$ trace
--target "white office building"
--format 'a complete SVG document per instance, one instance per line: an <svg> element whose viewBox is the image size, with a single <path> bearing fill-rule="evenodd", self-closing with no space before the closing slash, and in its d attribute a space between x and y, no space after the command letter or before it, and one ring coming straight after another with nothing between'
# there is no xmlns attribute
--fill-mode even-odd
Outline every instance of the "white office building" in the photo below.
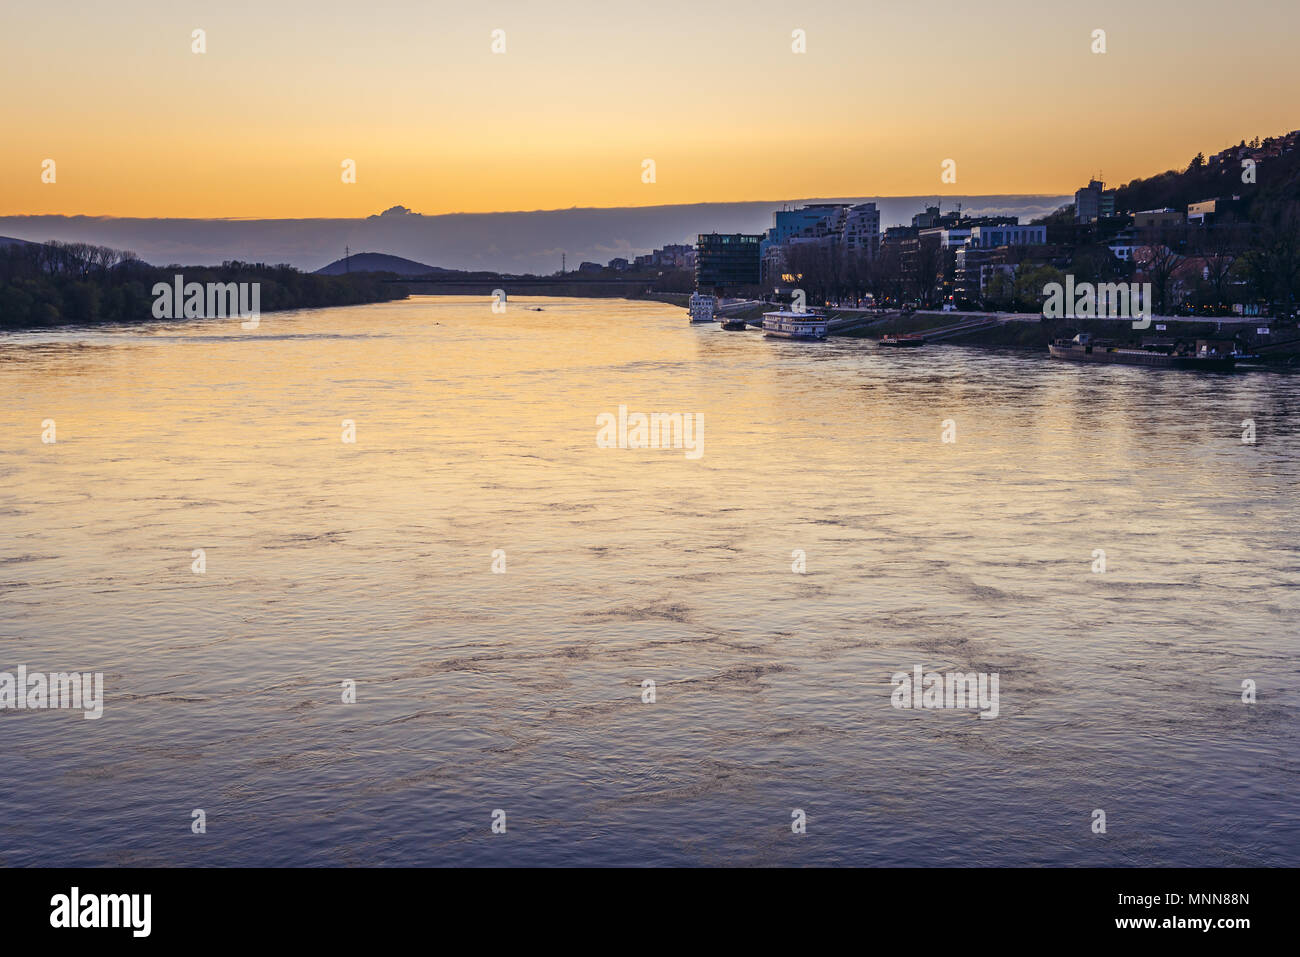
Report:
<svg viewBox="0 0 1300 957"><path fill-rule="evenodd" d="M1046 243L1046 225L1005 225L1001 226L975 226L969 230L969 244L976 248L994 248L1002 246L1038 245Z"/></svg>
<svg viewBox="0 0 1300 957"><path fill-rule="evenodd" d="M875 202L854 205L848 210L843 227L843 239L846 252L855 255L862 254L873 259L879 245L880 235L880 215Z"/></svg>

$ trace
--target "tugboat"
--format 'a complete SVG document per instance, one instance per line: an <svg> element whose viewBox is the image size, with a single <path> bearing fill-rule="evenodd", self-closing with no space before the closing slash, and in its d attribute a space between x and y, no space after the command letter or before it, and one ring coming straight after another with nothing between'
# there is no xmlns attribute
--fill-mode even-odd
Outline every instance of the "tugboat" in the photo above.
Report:
<svg viewBox="0 0 1300 957"><path fill-rule="evenodd" d="M889 334L885 334L879 341L879 345L891 347L918 347L924 345L926 341L924 335L914 334L903 335Z"/></svg>
<svg viewBox="0 0 1300 957"><path fill-rule="evenodd" d="M744 319L738 318L733 318L727 320L722 323L721 328L727 331L745 331L748 327L747 323Z"/></svg>
<svg viewBox="0 0 1300 957"><path fill-rule="evenodd" d="M1109 340L1096 339L1089 334L1081 333L1069 340L1058 339L1048 346L1051 357L1070 361L1136 365L1154 368L1169 368L1227 372L1232 371L1236 361L1236 353L1220 350L1220 344L1209 340L1197 340L1195 351L1189 352L1183 344L1142 348L1120 346Z"/></svg>
<svg viewBox="0 0 1300 957"><path fill-rule="evenodd" d="M770 337L817 341L824 340L827 336L829 318L809 312L780 312L763 313L763 335Z"/></svg>
<svg viewBox="0 0 1300 957"><path fill-rule="evenodd" d="M715 297L696 292L691 295L689 302L689 319L690 323L714 322L714 313L716 302Z"/></svg>

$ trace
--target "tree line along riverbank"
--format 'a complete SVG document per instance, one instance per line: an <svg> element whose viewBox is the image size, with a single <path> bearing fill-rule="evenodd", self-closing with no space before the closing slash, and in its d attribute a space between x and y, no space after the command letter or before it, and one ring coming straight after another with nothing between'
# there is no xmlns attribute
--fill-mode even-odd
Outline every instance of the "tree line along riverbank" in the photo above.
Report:
<svg viewBox="0 0 1300 957"><path fill-rule="evenodd" d="M179 274L185 283L259 284L259 312L369 303L407 298L406 288L384 281L390 277L369 272L334 276L305 273L286 265L269 265L230 261L218 266L151 266L129 254L101 246L77 243L32 243L0 247L0 329L16 330L75 325L168 321L154 318L155 284L172 285Z"/></svg>

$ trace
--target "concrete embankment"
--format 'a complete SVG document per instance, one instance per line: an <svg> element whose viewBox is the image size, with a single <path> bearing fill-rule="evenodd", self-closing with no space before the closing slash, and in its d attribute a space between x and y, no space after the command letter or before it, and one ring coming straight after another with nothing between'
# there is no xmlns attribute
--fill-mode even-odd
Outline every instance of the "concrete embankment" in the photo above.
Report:
<svg viewBox="0 0 1300 957"><path fill-rule="evenodd" d="M1148 329L1133 329L1131 320L1077 319L1048 320L1037 314L1007 313L919 311L905 316L898 312L873 313L865 310L828 308L831 335L878 339L887 334L929 334L933 343L1045 352L1051 341L1084 333L1121 342L1137 342L1145 337L1181 340L1238 338L1248 352L1257 353L1267 362L1285 365L1300 365L1300 329L1268 319L1252 319L1248 322L1193 319L1185 317L1155 317ZM727 314L753 322L760 322L762 314L782 307L755 302ZM686 309L690 294L655 294L646 297ZM1267 334L1258 333L1258 329L1269 329Z"/></svg>
<svg viewBox="0 0 1300 957"><path fill-rule="evenodd" d="M1300 331L1291 325L1279 326L1275 321L1262 319L1245 322L1224 322L1183 317L1155 317L1148 329L1133 329L1131 320L1079 319L1048 320L1036 314L919 312L907 317L897 316L871 327L864 333L876 338L886 333L937 333L936 340L960 345L1044 351L1053 340L1084 333L1121 342L1138 342L1144 338L1193 341L1197 339L1238 339L1247 352L1259 353L1266 361L1292 365L1300 359ZM980 318L993 321L976 323L947 335L945 331L966 321Z"/></svg>

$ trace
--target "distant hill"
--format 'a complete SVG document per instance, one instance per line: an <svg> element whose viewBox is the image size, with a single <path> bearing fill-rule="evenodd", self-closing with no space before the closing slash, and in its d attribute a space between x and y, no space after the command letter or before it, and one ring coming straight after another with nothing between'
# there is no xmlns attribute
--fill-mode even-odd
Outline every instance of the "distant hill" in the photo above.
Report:
<svg viewBox="0 0 1300 957"><path fill-rule="evenodd" d="M1197 155L1184 170L1172 170L1125 184L1116 190L1116 209L1130 211L1170 208L1182 211L1190 204L1210 199L1240 195L1257 207L1262 203L1300 200L1300 130L1283 136L1267 138L1256 145L1240 144L1210 156ZM1242 161L1247 159L1256 162L1256 183L1243 183ZM1260 214L1261 208L1252 208L1252 214Z"/></svg>
<svg viewBox="0 0 1300 957"><path fill-rule="evenodd" d="M571 268L582 261L606 262L615 257L630 258L669 243L693 243L698 232L761 232L771 226L774 209L814 202L878 202L882 225L904 224L936 199L931 195L911 197L783 197L768 201L659 206L423 215L387 210L384 215L353 219L155 219L73 216L0 216L0 235L22 234L129 249L150 263L216 263L236 259L244 262L287 263L309 272L335 259L346 246L360 250L378 250L419 263L437 263L443 269L549 275L559 269L564 256ZM951 209L958 200L970 215L1018 215L1026 222L1071 201L1064 195L968 196L943 196L943 209Z"/></svg>
<svg viewBox="0 0 1300 957"><path fill-rule="evenodd" d="M30 241L14 238L0 236L0 247L14 245L32 245Z"/></svg>
<svg viewBox="0 0 1300 957"><path fill-rule="evenodd" d="M315 271L319 275L340 275L350 272L391 272L403 276L424 276L452 271L438 267L431 266L398 256L381 253L372 253L368 252L355 254L335 261Z"/></svg>

